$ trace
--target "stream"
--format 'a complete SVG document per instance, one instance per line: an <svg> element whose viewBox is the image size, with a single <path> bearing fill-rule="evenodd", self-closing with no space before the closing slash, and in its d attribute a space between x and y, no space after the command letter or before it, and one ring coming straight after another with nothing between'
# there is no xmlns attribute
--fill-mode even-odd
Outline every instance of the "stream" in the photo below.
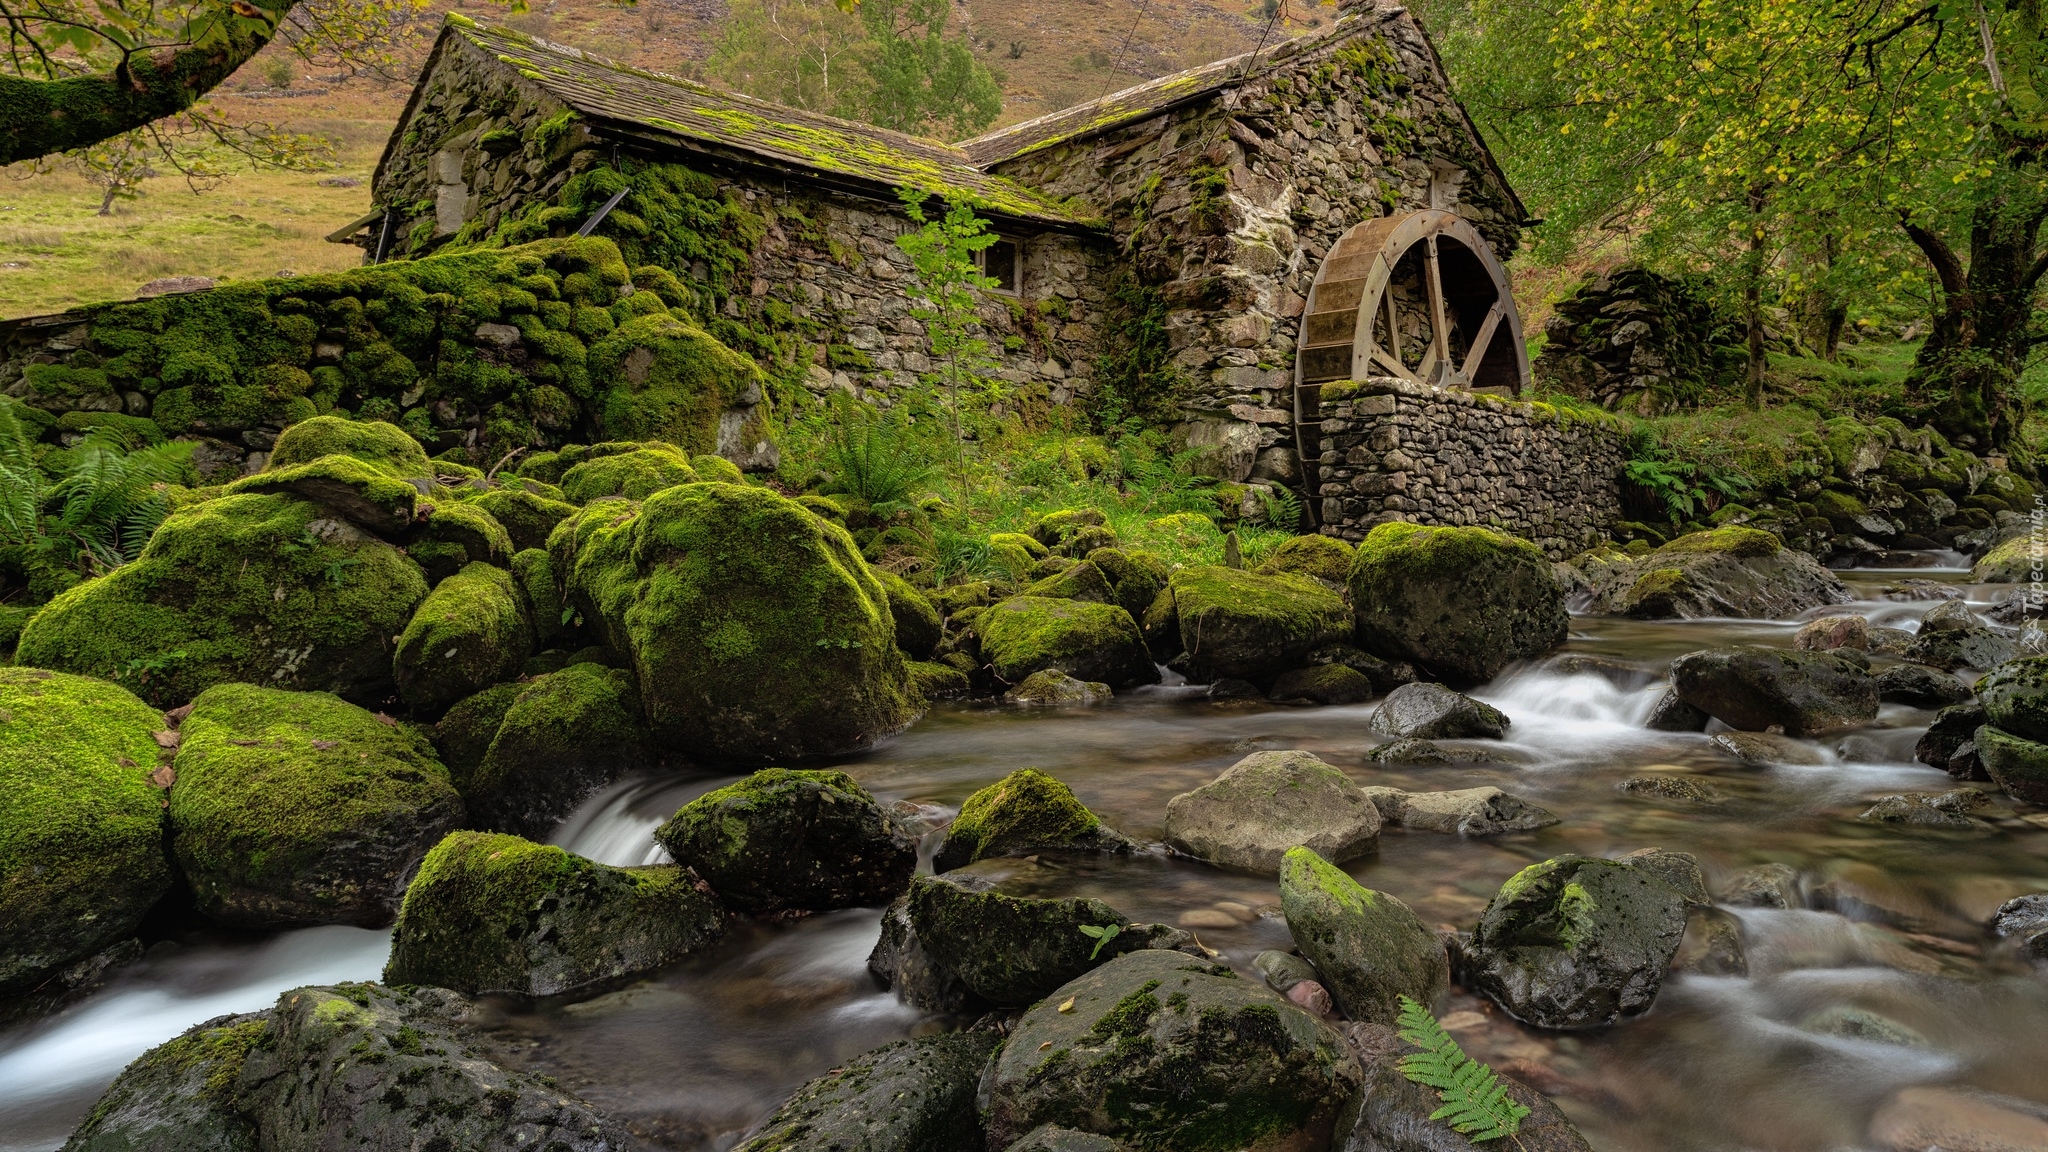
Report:
<svg viewBox="0 0 2048 1152"><path fill-rule="evenodd" d="M877 797L955 809L972 791L1028 765L1064 779L1110 826L1157 841L1169 797L1204 784L1252 750L1306 748L1365 782L1423 791L1494 784L1561 816L1558 826L1487 840L1386 828L1377 854L1346 866L1362 883L1406 900L1426 923L1470 927L1501 882L1525 865L1566 852L1611 856L1650 846L1696 854L1713 890L1750 865L1778 861L1799 870L1805 909L1739 909L1750 962L1746 979L1674 973L1649 1014L1592 1033L1546 1033L1518 1025L1489 1003L1456 990L1439 1014L1469 1052L1549 1093L1602 1152L1859 1149L1883 1099L1908 1084L1967 1085L2048 1104L2048 981L1991 949L1984 923L2006 898L2048 888L2048 815L2025 816L2000 794L1983 812L1989 832L1855 823L1874 798L1904 790L1945 791L1955 783L1911 756L1932 711L1892 705L1850 739L1811 741L1818 765L1754 768L1713 750L1706 736L1644 730L1670 658L1709 645L1744 642L1790 646L1798 621L1647 622L1578 616L1564 652L1507 674L1474 694L1512 717L1504 764L1383 767L1367 759L1375 704L1307 709L1205 699L1200 688L1164 686L1131 692L1104 708L1033 712L947 704L877 751L842 765ZM739 922L718 947L654 978L574 1003L493 1003L488 1025L520 1065L548 1074L626 1124L649 1148L723 1152L803 1081L888 1040L960 1025L904 1007L871 980L863 962L878 933L878 909L857 909L774 924ZM389 933L331 927L260 937L207 933L157 945L94 995L54 1017L0 1034L0 1151L55 1149L127 1061L201 1019L265 1007L290 986L379 976ZM1259 950L1291 947L1274 883L1157 853L1009 861L1017 892L1102 897L1131 918L1182 925L1247 976ZM594 798L555 831L554 843L612 865L662 861L650 833L682 804L738 777L666 773L628 778ZM1962 569L1842 572L1859 601L1809 614L1863 613L1874 623L1908 627L1937 602L1885 591L1907 577L1955 583L1980 608L2001 599L2008 586L1968 586ZM1684 806L1618 792L1621 780L1660 771L1696 772L1727 797L1715 806ZM1888 1022L1889 1032L1832 1026L1847 1016Z"/></svg>

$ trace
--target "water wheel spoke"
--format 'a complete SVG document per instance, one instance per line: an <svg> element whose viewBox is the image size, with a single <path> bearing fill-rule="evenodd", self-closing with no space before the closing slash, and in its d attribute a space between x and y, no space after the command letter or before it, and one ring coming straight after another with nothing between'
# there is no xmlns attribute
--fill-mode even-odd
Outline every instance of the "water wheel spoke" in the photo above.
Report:
<svg viewBox="0 0 2048 1152"><path fill-rule="evenodd" d="M1504 306L1497 299L1486 316L1467 353L1461 372L1466 379L1471 380L1482 362L1491 340L1504 317Z"/></svg>
<svg viewBox="0 0 2048 1152"><path fill-rule="evenodd" d="M1391 278L1383 291L1383 297L1388 333L1387 349L1396 365L1402 363L1401 342L1398 315ZM1408 373L1404 366L1401 371L1404 376Z"/></svg>
<svg viewBox="0 0 2048 1152"><path fill-rule="evenodd" d="M1432 331L1431 345L1418 374L1425 379L1430 378L1432 367L1451 364L1444 296L1439 265L1437 236L1431 235L1426 240L1426 283Z"/></svg>
<svg viewBox="0 0 2048 1152"><path fill-rule="evenodd" d="M1391 355L1384 349L1375 346L1371 351L1371 358L1392 373L1408 380L1416 381L1416 376L1400 361Z"/></svg>

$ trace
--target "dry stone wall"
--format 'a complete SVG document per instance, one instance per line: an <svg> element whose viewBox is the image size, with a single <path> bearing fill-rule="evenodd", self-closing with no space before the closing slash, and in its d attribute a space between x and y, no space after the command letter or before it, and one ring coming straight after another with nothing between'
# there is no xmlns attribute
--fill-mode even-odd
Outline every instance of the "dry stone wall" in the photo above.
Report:
<svg viewBox="0 0 2048 1152"><path fill-rule="evenodd" d="M1321 515L1324 533L1358 541L1378 523L1397 520L1431 525L1487 526L1535 541L1553 559L1565 559L1607 539L1609 527L1621 519L1621 475L1627 456L1624 435L1606 422L1563 418L1555 408L1376 376L1365 382L1325 386L1322 407Z"/></svg>

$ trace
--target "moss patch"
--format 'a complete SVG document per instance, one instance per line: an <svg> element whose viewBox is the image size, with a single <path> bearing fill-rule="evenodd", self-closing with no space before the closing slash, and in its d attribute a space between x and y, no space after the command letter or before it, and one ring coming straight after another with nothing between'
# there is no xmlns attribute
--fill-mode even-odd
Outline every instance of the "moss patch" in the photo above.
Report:
<svg viewBox="0 0 2048 1152"><path fill-rule="evenodd" d="M509 573L485 563L472 563L439 584L426 598L399 638L393 662L394 675L403 699L413 708L432 715L496 682L514 678L533 646L533 635L522 600Z"/></svg>

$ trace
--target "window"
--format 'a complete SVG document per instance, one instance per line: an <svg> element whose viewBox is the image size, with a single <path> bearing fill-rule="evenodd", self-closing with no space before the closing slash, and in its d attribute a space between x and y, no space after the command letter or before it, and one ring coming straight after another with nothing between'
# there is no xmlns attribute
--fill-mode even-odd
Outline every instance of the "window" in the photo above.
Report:
<svg viewBox="0 0 2048 1152"><path fill-rule="evenodd" d="M993 291L1008 294L1020 294L1022 290L1022 277L1021 242L1008 239L999 239L980 253L983 274L996 281Z"/></svg>

